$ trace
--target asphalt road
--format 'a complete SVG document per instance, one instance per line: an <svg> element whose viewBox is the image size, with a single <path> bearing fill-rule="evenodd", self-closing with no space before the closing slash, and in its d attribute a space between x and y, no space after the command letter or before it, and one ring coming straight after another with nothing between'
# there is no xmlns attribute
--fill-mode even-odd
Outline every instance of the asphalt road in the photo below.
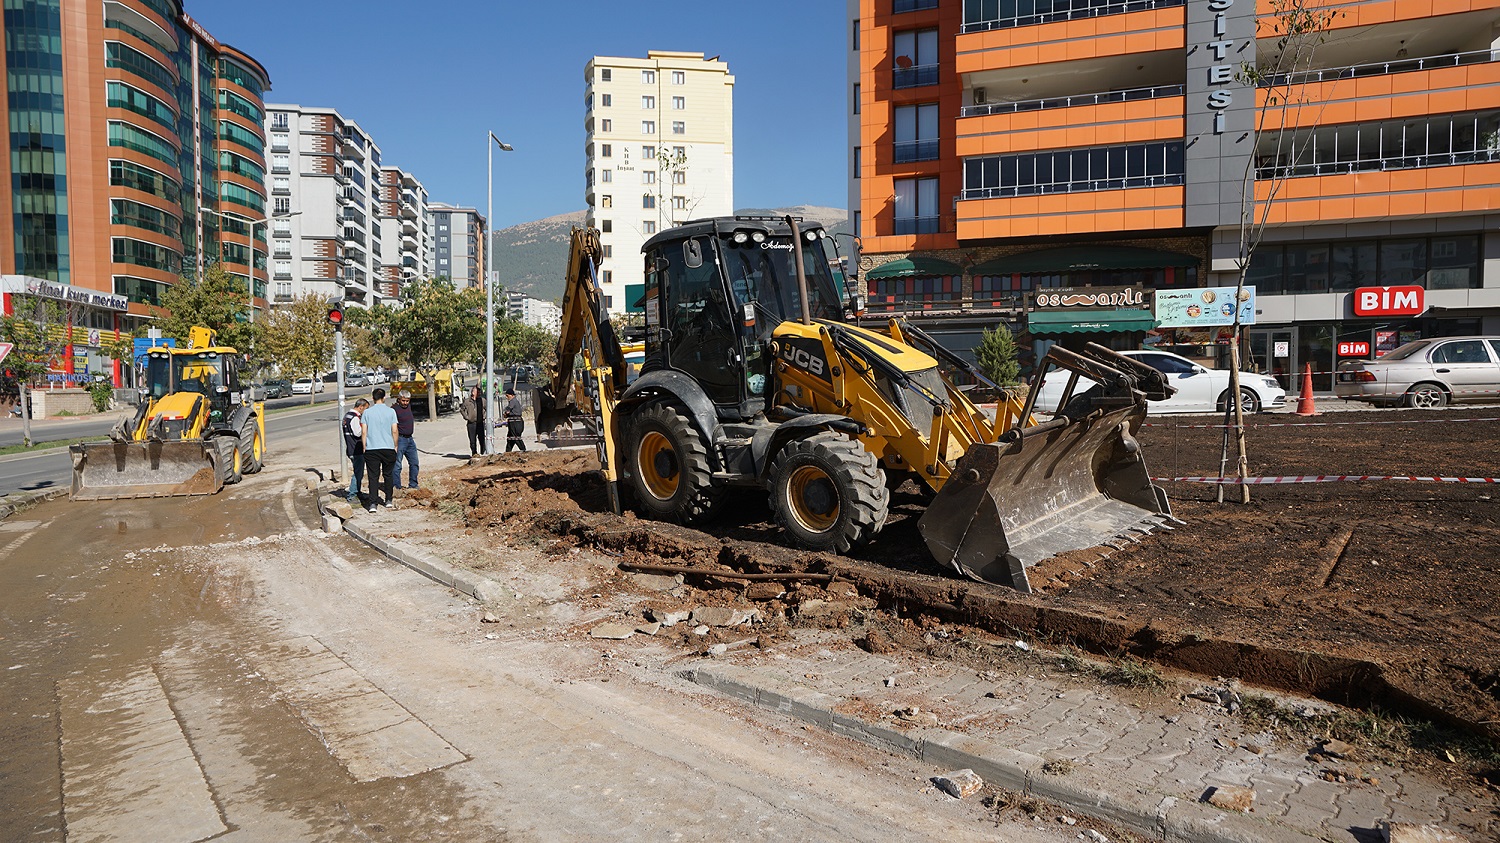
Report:
<svg viewBox="0 0 1500 843"><path fill-rule="evenodd" d="M337 397L333 392L331 400L322 400L312 407L306 406L306 396L299 396L300 403L289 398L267 403L269 408L292 407L283 412L267 413L267 445L269 458L275 460L279 441L300 437L314 432L321 426L326 427L330 463L338 452ZM36 491L69 486L72 468L70 454L66 448L54 448L31 454L0 455L0 495L21 491ZM79 427L67 427L66 438L90 437L96 434L84 430L83 424L100 425L97 436L102 440L114 422L110 420L97 422L79 422Z"/></svg>

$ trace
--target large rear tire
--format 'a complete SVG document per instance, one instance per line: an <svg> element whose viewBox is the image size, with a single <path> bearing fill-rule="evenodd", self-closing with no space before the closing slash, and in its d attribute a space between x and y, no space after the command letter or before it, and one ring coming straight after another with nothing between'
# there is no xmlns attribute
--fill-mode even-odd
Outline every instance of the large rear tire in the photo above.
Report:
<svg viewBox="0 0 1500 843"><path fill-rule="evenodd" d="M861 443L834 432L822 432L788 443L772 463L771 504L777 520L794 545L812 550L843 553L870 540L881 530L887 517L890 498L878 461Z"/></svg>
<svg viewBox="0 0 1500 843"><path fill-rule="evenodd" d="M238 445L240 452L240 462L243 474L256 474L263 468L264 450L264 445L259 426L254 416L247 416L242 422L239 430Z"/></svg>
<svg viewBox="0 0 1500 843"><path fill-rule="evenodd" d="M713 484L707 444L685 415L671 405L655 403L639 411L633 420L629 445L624 456L629 476L628 485L638 510L648 517L688 525L701 523L714 516L724 497L724 489Z"/></svg>

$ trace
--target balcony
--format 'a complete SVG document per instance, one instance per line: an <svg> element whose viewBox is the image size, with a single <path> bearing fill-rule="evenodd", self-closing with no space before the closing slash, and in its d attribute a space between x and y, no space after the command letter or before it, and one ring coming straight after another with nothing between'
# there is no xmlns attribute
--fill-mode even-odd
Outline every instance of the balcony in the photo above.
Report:
<svg viewBox="0 0 1500 843"><path fill-rule="evenodd" d="M402 204L400 208L400 215L403 219L414 220L418 217L415 209L409 205Z"/></svg>
<svg viewBox="0 0 1500 843"><path fill-rule="evenodd" d="M897 14L938 8L939 4L938 0L893 0L892 5L892 13Z"/></svg>
<svg viewBox="0 0 1500 843"><path fill-rule="evenodd" d="M272 191L273 195L290 195L291 191L290 190L289 184L278 183L273 186Z"/></svg>
<svg viewBox="0 0 1500 843"><path fill-rule="evenodd" d="M289 303L293 301L293 296L289 293L276 293L273 300L276 303Z"/></svg>
<svg viewBox="0 0 1500 843"><path fill-rule="evenodd" d="M1170 85L1146 87L1071 96L1045 98L1008 102L966 106L961 109L961 117L974 117L1044 110L1182 96L1185 91L1185 85Z"/></svg>
<svg viewBox="0 0 1500 843"><path fill-rule="evenodd" d="M923 140L900 141L894 142L894 164L901 164L935 160L939 159L939 139L925 139Z"/></svg>
<svg viewBox="0 0 1500 843"><path fill-rule="evenodd" d="M345 172L342 169L335 166L332 174L337 184L346 185L349 183L349 178Z"/></svg>
<svg viewBox="0 0 1500 843"><path fill-rule="evenodd" d="M931 216L905 217L897 217L894 221L894 235L916 235L941 233L941 218L938 214Z"/></svg>
<svg viewBox="0 0 1500 843"><path fill-rule="evenodd" d="M270 171L274 174L290 174L290 168L288 165L280 164L273 164Z"/></svg>
<svg viewBox="0 0 1500 843"><path fill-rule="evenodd" d="M410 235L414 237L418 234L418 227L413 219L407 218L401 220L400 231L402 235Z"/></svg>
<svg viewBox="0 0 1500 843"><path fill-rule="evenodd" d="M1011 6L1014 14L998 14L998 4L994 7L997 13L985 14L984 4L966 4L966 14L960 32L969 33L1126 13L1185 5L1184 0L1023 0Z"/></svg>
<svg viewBox="0 0 1500 843"><path fill-rule="evenodd" d="M893 88L900 89L936 85L939 80L940 65L935 64L917 65L904 68L898 67L893 70Z"/></svg>

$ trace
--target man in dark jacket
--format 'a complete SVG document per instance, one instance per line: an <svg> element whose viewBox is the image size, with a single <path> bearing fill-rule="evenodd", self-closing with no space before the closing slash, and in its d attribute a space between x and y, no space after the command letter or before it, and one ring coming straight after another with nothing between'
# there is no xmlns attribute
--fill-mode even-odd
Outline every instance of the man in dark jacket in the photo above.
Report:
<svg viewBox="0 0 1500 843"><path fill-rule="evenodd" d="M411 405L411 391L404 389L399 392L397 402L394 408L396 414L398 438L396 445L396 460L394 468L394 489L402 489L401 475L403 459L409 466L409 481L405 488L418 489L419 464L417 447L414 441L414 415Z"/></svg>
<svg viewBox="0 0 1500 843"><path fill-rule="evenodd" d="M506 453L510 452L513 448L518 448L523 451L527 450L522 437L524 426L523 408L516 395L514 388L505 390L506 403L504 413L508 431Z"/></svg>
<svg viewBox="0 0 1500 843"><path fill-rule="evenodd" d="M351 459L351 479L346 495L346 499L361 499L360 490L364 476L365 462L365 454L363 444L363 428L361 417L364 411L369 405L369 401L361 397L344 416L342 430L346 447L346 455Z"/></svg>

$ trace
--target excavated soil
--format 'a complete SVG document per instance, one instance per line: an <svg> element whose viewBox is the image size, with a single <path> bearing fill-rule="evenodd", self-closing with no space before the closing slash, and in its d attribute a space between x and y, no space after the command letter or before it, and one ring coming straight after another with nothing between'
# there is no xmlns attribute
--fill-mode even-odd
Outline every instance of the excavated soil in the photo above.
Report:
<svg viewBox="0 0 1500 843"><path fill-rule="evenodd" d="M1034 595L960 579L931 560L914 526L925 502L910 484L895 494L891 519L875 544L843 559L782 547L763 496L745 492L730 503L727 516L703 531L612 515L592 450L511 453L447 473L437 493L415 492L421 503L461 516L471 531L506 543L531 542L558 553L573 545L588 545L629 565L677 565L755 573L809 572L834 575L833 582L737 584L769 617L836 627L864 606L875 605L914 624L953 623L1078 648L1112 658L1132 656L1206 676L1237 677L1258 685L1443 722L1492 739L1500 735L1500 487L1494 484L1382 481L1253 486L1251 504L1216 503L1216 486L1163 481L1182 526L1123 546L1070 553L1031 568ZM1247 433L1250 475L1405 475L1479 477L1500 474L1500 410L1469 410L1258 416ZM1219 466L1221 431L1202 418L1152 421L1140 434L1152 473L1159 477L1215 475ZM908 635L863 640L869 648L904 646Z"/></svg>

